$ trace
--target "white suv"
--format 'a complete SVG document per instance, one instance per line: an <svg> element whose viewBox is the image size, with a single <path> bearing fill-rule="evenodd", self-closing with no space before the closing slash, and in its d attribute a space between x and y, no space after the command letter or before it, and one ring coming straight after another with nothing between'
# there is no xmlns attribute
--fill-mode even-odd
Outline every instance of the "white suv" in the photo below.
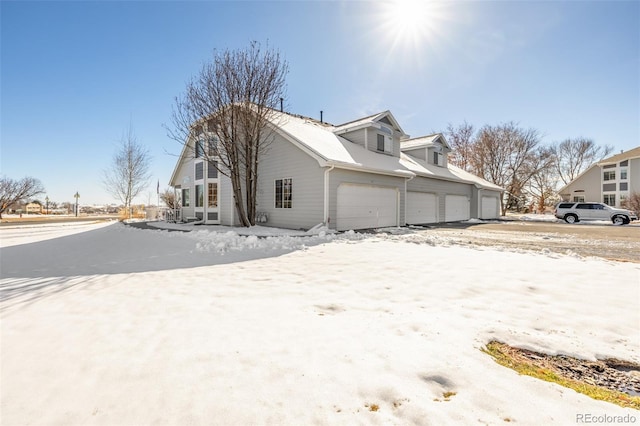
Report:
<svg viewBox="0 0 640 426"><path fill-rule="evenodd" d="M602 203L588 202L561 202L556 206L555 213L556 218L562 219L571 224L581 221L596 220L611 220L616 225L628 224L633 220L638 220L637 215L631 211L623 209L614 208Z"/></svg>

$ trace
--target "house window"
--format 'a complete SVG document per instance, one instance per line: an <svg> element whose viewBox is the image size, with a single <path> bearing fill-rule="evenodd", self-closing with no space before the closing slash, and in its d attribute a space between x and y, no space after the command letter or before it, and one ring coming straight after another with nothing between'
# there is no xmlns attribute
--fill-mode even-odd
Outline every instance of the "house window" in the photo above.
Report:
<svg viewBox="0 0 640 426"><path fill-rule="evenodd" d="M190 193L190 189L182 189L182 205L183 207L187 207L190 206L190 196L189 198Z"/></svg>
<svg viewBox="0 0 640 426"><path fill-rule="evenodd" d="M442 166L443 164L442 153L438 152L433 152L433 164Z"/></svg>
<svg viewBox="0 0 640 426"><path fill-rule="evenodd" d="M385 138L384 135L380 134L378 134L377 137L377 150L383 152L384 150L384 142Z"/></svg>
<svg viewBox="0 0 640 426"><path fill-rule="evenodd" d="M603 198L603 202L608 205L611 206L615 206L615 194L604 194Z"/></svg>
<svg viewBox="0 0 640 426"><path fill-rule="evenodd" d="M209 137L208 146L208 154L209 156L213 156L217 155L218 145L218 138L214 136L210 138Z"/></svg>
<svg viewBox="0 0 640 426"><path fill-rule="evenodd" d="M585 201L585 197L583 196L574 196L573 198L573 202L583 202Z"/></svg>
<svg viewBox="0 0 640 426"><path fill-rule="evenodd" d="M196 207L203 207L204 205L204 195L203 191L204 187L203 185L196 185L195 187L196 201Z"/></svg>
<svg viewBox="0 0 640 426"><path fill-rule="evenodd" d="M628 160L623 160L625 161L620 162L620 166L622 167L624 166L628 166Z"/></svg>
<svg viewBox="0 0 640 426"><path fill-rule="evenodd" d="M291 177L286 179L279 179L275 181L275 208L292 208L292 181Z"/></svg>
<svg viewBox="0 0 640 426"><path fill-rule="evenodd" d="M204 163L202 162L200 162L195 164L195 180L202 180L204 175Z"/></svg>
<svg viewBox="0 0 640 426"><path fill-rule="evenodd" d="M620 180L627 180L627 169L625 168L620 170Z"/></svg>
<svg viewBox="0 0 640 426"><path fill-rule="evenodd" d="M626 182L621 182L619 185L620 192L621 191L628 191L628 183Z"/></svg>
<svg viewBox="0 0 640 426"><path fill-rule="evenodd" d="M208 186L208 207L217 207L218 205L218 192L217 183L209 183Z"/></svg>
<svg viewBox="0 0 640 426"><path fill-rule="evenodd" d="M388 136L381 134L377 134L377 151L382 152L390 153L392 151L391 142L391 138Z"/></svg>
<svg viewBox="0 0 640 426"><path fill-rule="evenodd" d="M605 181L614 180L617 178L615 177L616 173L615 171L604 171L603 174L603 180Z"/></svg>
<svg viewBox="0 0 640 426"><path fill-rule="evenodd" d="M218 176L217 164L219 164L215 161L209 161L208 164L207 178L217 178Z"/></svg>
<svg viewBox="0 0 640 426"><path fill-rule="evenodd" d="M204 155L204 141L200 140L198 140L197 142L196 140L195 151L195 158L202 158Z"/></svg>

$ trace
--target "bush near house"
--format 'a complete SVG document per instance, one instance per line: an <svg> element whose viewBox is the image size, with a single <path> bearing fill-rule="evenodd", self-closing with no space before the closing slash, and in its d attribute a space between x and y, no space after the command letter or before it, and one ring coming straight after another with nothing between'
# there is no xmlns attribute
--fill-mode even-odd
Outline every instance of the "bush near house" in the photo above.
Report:
<svg viewBox="0 0 640 426"><path fill-rule="evenodd" d="M632 192L630 196L621 203L621 207L624 208L634 211L636 214L640 216L640 193L636 192Z"/></svg>

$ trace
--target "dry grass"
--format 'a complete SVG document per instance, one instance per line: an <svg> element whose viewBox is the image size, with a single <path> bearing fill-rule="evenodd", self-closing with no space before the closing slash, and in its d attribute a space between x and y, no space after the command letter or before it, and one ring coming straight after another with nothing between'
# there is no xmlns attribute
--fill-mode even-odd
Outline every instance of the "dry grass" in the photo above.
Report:
<svg viewBox="0 0 640 426"><path fill-rule="evenodd" d="M551 365L545 366L534 365L530 360L520 354L520 350L500 342L492 341L482 351L492 356L497 363L514 370L520 374L526 375L557 384L574 390L595 399L612 403L622 407L640 410L640 397L632 396L625 393L613 390L600 386L590 384L566 378L556 372Z"/></svg>

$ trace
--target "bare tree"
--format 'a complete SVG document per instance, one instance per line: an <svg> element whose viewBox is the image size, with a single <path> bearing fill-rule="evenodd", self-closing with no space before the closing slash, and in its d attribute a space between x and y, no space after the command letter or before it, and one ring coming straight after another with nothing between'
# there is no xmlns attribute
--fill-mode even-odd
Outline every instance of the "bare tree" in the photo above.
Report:
<svg viewBox="0 0 640 426"><path fill-rule="evenodd" d="M565 185L572 181L589 166L597 161L602 159L608 155L613 151L613 147L607 145L603 146L599 146L591 139L581 137L573 139L567 139L559 143L553 144L553 150L555 158L555 165L558 175Z"/></svg>
<svg viewBox="0 0 640 426"><path fill-rule="evenodd" d="M528 184L528 192L531 196L536 204L536 209L540 212L544 212L545 208L552 205L558 181L558 177L555 167L555 159L552 149L547 147L540 147L531 157L531 161L528 167L532 167L536 172L532 174Z"/></svg>
<svg viewBox="0 0 640 426"><path fill-rule="evenodd" d="M161 193L159 194L160 200L166 204L169 208L173 210L179 207L179 203L175 193L172 189L166 189Z"/></svg>
<svg viewBox="0 0 640 426"><path fill-rule="evenodd" d="M501 206L502 216L506 213L507 206L516 207L522 204L523 189L537 169L531 165L535 148L539 145L540 137L538 131L534 129L520 129L513 121L495 126L485 125L480 131L475 141L472 156L472 172L491 182L506 189L507 200L501 199Z"/></svg>
<svg viewBox="0 0 640 426"><path fill-rule="evenodd" d="M44 188L38 179L31 177L26 177L16 181L3 175L0 179L0 219L2 218L2 214L12 205L26 200L40 194L44 193Z"/></svg>
<svg viewBox="0 0 640 426"><path fill-rule="evenodd" d="M148 149L139 144L131 126L129 126L127 133L122 137L120 146L117 152L114 154L110 168L104 171L103 183L107 191L124 204L130 218L131 204L134 198L140 194L146 187L150 178L149 167L150 169L151 158Z"/></svg>
<svg viewBox="0 0 640 426"><path fill-rule="evenodd" d="M255 225L258 176L260 158L268 147L278 105L284 96L285 82L288 66L277 51L267 47L264 51L258 42L252 42L248 48L215 52L212 62L204 64L198 75L189 82L183 95L176 98L172 116L173 128L168 130L170 137L188 146L193 155L203 157L222 174L230 178L238 217L243 226Z"/></svg>
<svg viewBox="0 0 640 426"><path fill-rule="evenodd" d="M448 157L448 161L466 171L472 171L472 154L474 142L474 136L475 130L473 126L465 121L456 127L449 123L445 132L447 140L452 150Z"/></svg>
<svg viewBox="0 0 640 426"><path fill-rule="evenodd" d="M637 214L640 215L640 192L632 192L629 197L623 200L621 204L622 207L633 211Z"/></svg>

